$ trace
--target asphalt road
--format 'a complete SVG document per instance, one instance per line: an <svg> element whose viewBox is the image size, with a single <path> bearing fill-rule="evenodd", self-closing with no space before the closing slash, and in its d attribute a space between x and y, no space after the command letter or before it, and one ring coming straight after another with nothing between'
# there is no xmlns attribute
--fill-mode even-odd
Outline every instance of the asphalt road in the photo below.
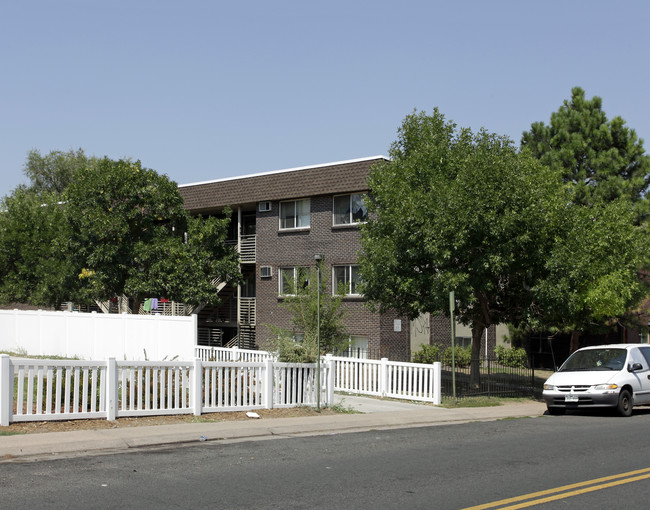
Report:
<svg viewBox="0 0 650 510"><path fill-rule="evenodd" d="M34 462L13 462L0 464L0 508L396 508L459 509L543 491L550 491L531 499L556 498L535 508L639 508L647 506L647 495L650 490L650 448L646 439L650 421L650 410L641 410L629 419L605 415L573 415L324 436L230 443L206 443L169 449ZM518 501L488 508L515 508ZM579 484L557 493L554 489L570 484Z"/></svg>

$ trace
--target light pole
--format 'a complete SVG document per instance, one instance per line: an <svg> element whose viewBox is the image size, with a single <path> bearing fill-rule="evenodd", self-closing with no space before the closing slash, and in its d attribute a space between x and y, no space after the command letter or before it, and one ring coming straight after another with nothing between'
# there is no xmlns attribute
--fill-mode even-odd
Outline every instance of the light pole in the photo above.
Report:
<svg viewBox="0 0 650 510"><path fill-rule="evenodd" d="M316 254L314 257L317 267L317 410L320 411L321 386L320 382L321 376L321 370L320 363L321 365L320 340L320 311L321 303L320 305L321 297L321 263L323 259L323 254Z"/></svg>

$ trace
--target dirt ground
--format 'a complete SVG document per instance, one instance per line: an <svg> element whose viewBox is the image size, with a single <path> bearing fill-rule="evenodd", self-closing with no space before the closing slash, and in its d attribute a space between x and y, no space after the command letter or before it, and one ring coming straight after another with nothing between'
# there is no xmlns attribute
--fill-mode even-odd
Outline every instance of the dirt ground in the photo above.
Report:
<svg viewBox="0 0 650 510"><path fill-rule="evenodd" d="M245 411L231 412L212 413L195 416L191 414L182 415L153 416L129 418L119 418L113 422L105 419L54 421L17 422L7 427L0 427L0 435L73 431L77 430L104 429L123 427L128 427L205 422L216 422L258 419L248 417ZM336 411L330 408L322 408L320 414L315 408L305 407L290 408L264 409L254 411L261 419L326 415L336 414Z"/></svg>

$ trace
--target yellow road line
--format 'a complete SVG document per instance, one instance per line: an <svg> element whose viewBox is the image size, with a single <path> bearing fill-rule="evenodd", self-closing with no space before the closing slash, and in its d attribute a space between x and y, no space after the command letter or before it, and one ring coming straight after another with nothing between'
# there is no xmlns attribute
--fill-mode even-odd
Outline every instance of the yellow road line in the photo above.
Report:
<svg viewBox="0 0 650 510"><path fill-rule="evenodd" d="M564 498L599 490L610 487L650 478L650 468L646 468L629 472L577 483L515 497L471 507L467 508L463 510L481 510L498 507L502 507L501 510L514 510ZM503 507L503 505L520 502L520 501L531 500L517 505ZM555 495L550 497L542 498L542 496ZM580 489L575 491L567 492L572 489ZM623 478L623 480L616 480Z"/></svg>

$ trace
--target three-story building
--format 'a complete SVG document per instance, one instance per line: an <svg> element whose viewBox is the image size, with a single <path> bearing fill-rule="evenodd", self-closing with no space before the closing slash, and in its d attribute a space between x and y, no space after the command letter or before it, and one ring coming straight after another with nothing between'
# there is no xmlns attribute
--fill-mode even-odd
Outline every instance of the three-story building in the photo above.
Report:
<svg viewBox="0 0 650 510"><path fill-rule="evenodd" d="M226 206L233 210L229 240L238 247L245 284L235 288L221 288L222 304L202 309L199 314L199 342L216 345L263 346L270 333L268 324L290 327L290 313L281 304L283 294L289 292L284 286L299 276L301 268L315 268L317 255L322 257L329 292L344 294L345 321L350 340L350 349L355 355L405 360L410 358L409 320L396 314L376 314L366 308L364 298L358 291L358 254L361 249L359 225L368 218L362 197L369 190L366 181L372 165L384 157L373 157L183 185L179 186L186 207L192 214L219 215Z"/></svg>

